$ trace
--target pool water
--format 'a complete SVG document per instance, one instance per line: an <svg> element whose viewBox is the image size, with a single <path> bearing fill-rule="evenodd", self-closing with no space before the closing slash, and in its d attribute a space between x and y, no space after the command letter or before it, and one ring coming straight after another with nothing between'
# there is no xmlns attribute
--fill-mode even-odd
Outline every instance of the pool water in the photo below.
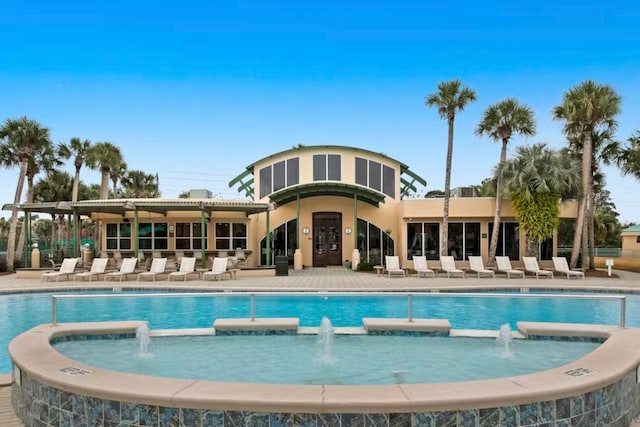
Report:
<svg viewBox="0 0 640 427"><path fill-rule="evenodd" d="M448 319L454 329L474 329L497 330L506 322L515 330L517 321L537 321L618 325L620 320L620 302L616 300L584 300L521 298L513 297L488 298L444 297L433 298L418 296L413 297L413 317ZM216 318L229 318L250 317L249 297L221 294L215 297L197 297L163 298L155 297L111 299L71 299L58 301L58 322L73 322L121 320L147 320L151 329L210 328ZM303 297L281 296L256 296L256 317L298 317L302 326L319 326L323 317L328 317L335 326L362 326L363 317L407 318L407 296L370 296L363 294L351 297L316 294ZM0 294L0 348L5 349L13 337L39 324L51 322L51 293ZM627 295L627 326L640 326L640 295ZM3 349L0 353L0 373L11 373L11 361ZM86 294L105 294L103 290Z"/></svg>
<svg viewBox="0 0 640 427"><path fill-rule="evenodd" d="M476 380L520 375L558 367L584 356L600 344L586 342L516 340L511 343L510 352L504 352L495 339L438 337L343 335L335 336L329 349L320 344L316 335L290 335L286 336L210 336L188 337L152 337L147 353L139 355L136 339L72 341L55 343L57 351L75 360L110 370L177 378L240 382L283 384L327 384L360 385L406 383L428 383Z"/></svg>

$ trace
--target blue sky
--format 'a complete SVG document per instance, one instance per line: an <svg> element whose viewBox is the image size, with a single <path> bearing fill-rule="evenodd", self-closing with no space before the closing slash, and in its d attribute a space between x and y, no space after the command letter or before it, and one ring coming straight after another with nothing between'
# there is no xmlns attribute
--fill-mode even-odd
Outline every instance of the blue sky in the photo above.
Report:
<svg viewBox="0 0 640 427"><path fill-rule="evenodd" d="M128 2L111 0L86 2L12 2L3 6L0 23L0 120L26 115L50 128L53 142L65 142L75 135L95 142L109 141L121 147L129 168L159 174L162 196L173 197L190 188L206 188L225 198L241 197L226 184L249 164L265 156L298 145L350 145L384 153L403 162L429 182L426 190L443 189L447 126L434 109L425 107L424 97L435 91L438 82L458 78L476 91L479 100L457 116L453 163L452 186L477 184L490 175L499 157L499 144L472 134L485 108L507 97L515 97L535 110L539 133L534 138L515 138L510 147L544 141L557 148L564 144L560 123L551 120L551 109L561 102L563 92L587 79L612 85L624 99L617 137L623 141L640 128L640 35L636 29L640 16L640 4L633 2L574 2L528 1L496 2L400 0L339 1L245 0ZM639 181L606 167L608 186L623 221L640 221ZM18 170L0 170L0 203L12 202ZM83 169L82 180L99 184L99 175Z"/></svg>

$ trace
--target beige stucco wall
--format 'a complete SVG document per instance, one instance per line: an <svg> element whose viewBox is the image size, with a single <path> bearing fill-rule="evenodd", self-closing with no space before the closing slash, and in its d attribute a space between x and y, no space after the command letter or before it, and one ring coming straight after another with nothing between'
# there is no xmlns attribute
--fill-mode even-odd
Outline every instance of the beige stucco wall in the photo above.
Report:
<svg viewBox="0 0 640 427"><path fill-rule="evenodd" d="M640 242L638 242L638 237L640 237L640 232L626 232L621 234L622 240L622 251L629 250L640 250Z"/></svg>

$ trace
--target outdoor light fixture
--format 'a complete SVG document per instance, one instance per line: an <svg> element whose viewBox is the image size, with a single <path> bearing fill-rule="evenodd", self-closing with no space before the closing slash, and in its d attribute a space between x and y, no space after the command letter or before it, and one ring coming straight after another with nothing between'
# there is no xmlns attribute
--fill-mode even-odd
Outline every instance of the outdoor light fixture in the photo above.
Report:
<svg viewBox="0 0 640 427"><path fill-rule="evenodd" d="M345 234L349 235L352 234L352 228L350 227L346 227L345 230Z"/></svg>
<svg viewBox="0 0 640 427"><path fill-rule="evenodd" d="M303 234L308 235L310 233L310 229L308 227L304 227L302 230Z"/></svg>

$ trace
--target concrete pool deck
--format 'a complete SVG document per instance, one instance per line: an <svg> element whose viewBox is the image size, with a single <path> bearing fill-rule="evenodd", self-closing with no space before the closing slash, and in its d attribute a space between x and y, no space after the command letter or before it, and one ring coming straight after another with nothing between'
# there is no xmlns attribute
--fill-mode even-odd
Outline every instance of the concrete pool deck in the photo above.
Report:
<svg viewBox="0 0 640 427"><path fill-rule="evenodd" d="M448 278L441 276L434 278L419 278L412 276L405 278L390 278L372 273L355 272L341 267L328 268L310 268L299 271L289 271L289 276L240 278L236 280L211 281L195 280L184 282L168 282L164 276L156 282L137 282L135 279L121 282L85 281L42 282L38 279L18 279L15 274L0 276L0 293L5 293L83 289L105 289L122 288L167 289L221 291L385 291L428 291L432 290L451 291L490 289L545 289L582 290L620 292L640 292L640 274L614 270L619 278L600 277L581 280L561 278L547 279L537 279L533 276L528 276L524 279L508 279L502 275L492 279L471 277L463 278ZM0 426L22 426L11 410L10 395L7 385L8 376L0 376Z"/></svg>

